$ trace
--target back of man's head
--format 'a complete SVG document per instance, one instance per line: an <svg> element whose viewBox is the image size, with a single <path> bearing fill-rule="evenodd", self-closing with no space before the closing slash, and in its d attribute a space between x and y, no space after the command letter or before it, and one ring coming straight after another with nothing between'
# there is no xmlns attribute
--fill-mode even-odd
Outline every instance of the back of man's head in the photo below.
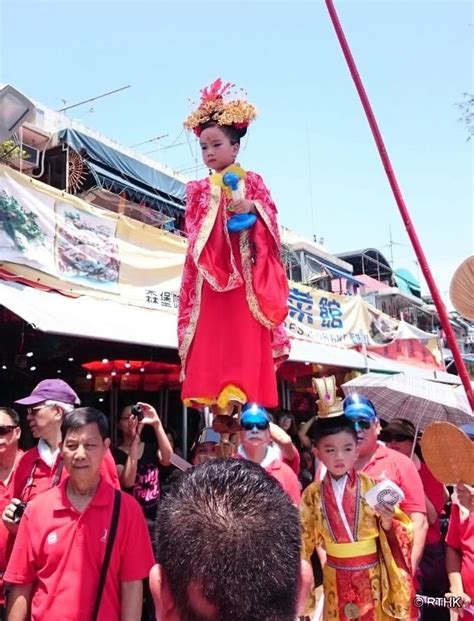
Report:
<svg viewBox="0 0 474 621"><path fill-rule="evenodd" d="M175 618L183 621L293 621L297 611L297 602L300 589L300 525L298 511L278 483L259 466L244 460L219 460L211 461L184 473L176 487L161 501L157 516L156 537L156 549L157 561L161 567L161 589L169 593L175 608L175 616L163 614L160 619ZM159 594L154 591L155 599L159 600Z"/></svg>

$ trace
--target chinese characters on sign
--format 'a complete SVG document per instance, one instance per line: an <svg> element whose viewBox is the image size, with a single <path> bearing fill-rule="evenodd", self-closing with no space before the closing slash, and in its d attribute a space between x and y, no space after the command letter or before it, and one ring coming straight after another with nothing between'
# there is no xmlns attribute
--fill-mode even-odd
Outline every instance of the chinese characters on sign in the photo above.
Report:
<svg viewBox="0 0 474 621"><path fill-rule="evenodd" d="M179 295L175 293L168 291L159 291L151 289L147 289L145 292L145 299L146 303L151 304L165 308L174 309L178 309L179 303Z"/></svg>
<svg viewBox="0 0 474 621"><path fill-rule="evenodd" d="M312 295L296 288L291 288L289 292L288 304L289 310L289 316L292 318L296 318L299 322L313 325L313 300Z"/></svg>
<svg viewBox="0 0 474 621"><path fill-rule="evenodd" d="M319 309L321 321L321 328L342 329L344 326L342 316L343 318L343 313L341 309L341 305L336 299L329 299L326 297L321 297L319 304Z"/></svg>

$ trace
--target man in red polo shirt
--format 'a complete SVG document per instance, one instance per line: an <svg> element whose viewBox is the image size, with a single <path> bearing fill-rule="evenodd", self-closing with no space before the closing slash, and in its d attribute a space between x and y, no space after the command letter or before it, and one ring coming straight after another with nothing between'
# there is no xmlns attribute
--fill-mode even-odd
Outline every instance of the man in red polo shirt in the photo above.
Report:
<svg viewBox="0 0 474 621"><path fill-rule="evenodd" d="M66 475L63 465L59 447L61 440L61 426L65 415L81 402L73 389L64 380L54 379L41 380L29 396L18 400L14 403L27 407L27 420L33 436L39 440L37 446L25 452L15 471L12 486L13 490L11 500L3 512L3 522L13 536L19 527L14 518L16 507L22 502L27 503L39 494L60 483ZM108 482L118 489L120 488L116 467L111 454L108 450L101 466L101 473Z"/></svg>
<svg viewBox="0 0 474 621"><path fill-rule="evenodd" d="M12 484L14 471L19 460L23 452L18 448L18 443L21 433L19 416L16 411L8 407L0 407L0 512L1 514L12 496ZM5 611L3 606L5 605L3 575L7 564L7 551L8 531L2 521L0 522L0 619L3 620Z"/></svg>
<svg viewBox="0 0 474 621"><path fill-rule="evenodd" d="M4 578L11 588L8 600L8 621L74 621L91 620L110 528L115 489L100 476L100 468L110 444L107 420L100 411L88 407L76 409L64 418L62 456L69 476L59 485L41 494L29 503L23 516ZM116 534L99 609L97 621L140 621L143 595L142 581L147 575L154 561L146 523L140 507L136 500L128 494L120 492L121 504Z"/></svg>
<svg viewBox="0 0 474 621"><path fill-rule="evenodd" d="M415 465L408 457L387 447L377 440L381 429L374 404L363 396L354 394L344 400L344 412L355 424L357 430L359 455L356 465L357 471L365 473L377 481L386 478L394 482L404 491L405 499L399 506L413 520L414 538L412 556L412 569L414 574L422 557L428 525L426 514L425 496L422 482Z"/></svg>
<svg viewBox="0 0 474 621"><path fill-rule="evenodd" d="M271 446L270 418L264 408L255 404L247 404L243 409L240 421L241 428L240 437L241 444L238 451L240 457L261 465L271 475L276 478L295 504L299 504L301 493L301 487L295 472L285 463L280 459L281 451Z"/></svg>

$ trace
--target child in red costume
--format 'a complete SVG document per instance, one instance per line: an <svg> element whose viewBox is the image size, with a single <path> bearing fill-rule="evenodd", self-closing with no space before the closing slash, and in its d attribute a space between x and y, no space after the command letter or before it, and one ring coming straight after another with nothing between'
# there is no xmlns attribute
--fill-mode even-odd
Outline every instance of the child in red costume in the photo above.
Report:
<svg viewBox="0 0 474 621"><path fill-rule="evenodd" d="M178 327L179 351L182 363L182 400L189 406L217 406L218 411L232 410L233 404L242 404L251 401L266 407L274 407L279 403L274 366L285 359L289 350L289 343L283 325L287 312L288 286L285 271L281 261L281 250L276 207L262 179L258 174L244 170L235 163L246 128L255 117L255 108L244 100L225 101L224 96L229 94L230 84L223 85L218 79L210 88L202 90L199 108L185 121L185 126L199 136L204 163L215 172L203 180L190 182L187 187L186 228L189 242L181 289ZM250 213L256 214L256 222L248 229L238 232L229 232L227 225L229 216ZM239 178L239 199L222 183L225 172L235 172Z"/></svg>

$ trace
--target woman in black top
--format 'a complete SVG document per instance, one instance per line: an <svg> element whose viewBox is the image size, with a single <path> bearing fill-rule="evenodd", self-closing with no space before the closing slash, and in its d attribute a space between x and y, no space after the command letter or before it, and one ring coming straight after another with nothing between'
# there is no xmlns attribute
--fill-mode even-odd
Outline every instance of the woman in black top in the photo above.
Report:
<svg viewBox="0 0 474 621"><path fill-rule="evenodd" d="M132 493L143 509L151 533L154 525L158 500L160 493L158 464L169 465L172 449L157 412L150 404L138 403L144 416L140 422L131 412L131 406L126 406L123 411L119 420L119 429L122 435L122 442L113 452L122 489ZM145 444L140 437L141 432L145 425L150 426L154 431L157 443Z"/></svg>

